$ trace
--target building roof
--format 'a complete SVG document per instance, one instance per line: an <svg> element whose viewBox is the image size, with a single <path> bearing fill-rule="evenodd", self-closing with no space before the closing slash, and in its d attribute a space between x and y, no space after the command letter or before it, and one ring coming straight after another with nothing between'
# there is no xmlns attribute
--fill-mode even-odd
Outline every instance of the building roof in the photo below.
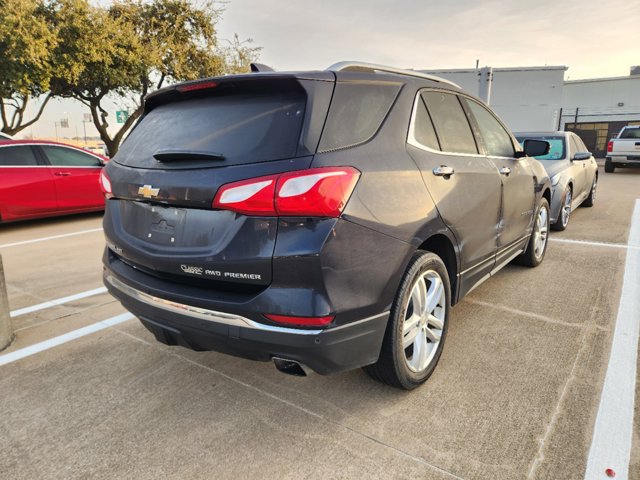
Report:
<svg viewBox="0 0 640 480"><path fill-rule="evenodd" d="M565 83L566 84L587 83L609 81L632 80L640 81L640 75L627 75L629 76L611 77L596 78L588 79L566 80Z"/></svg>
<svg viewBox="0 0 640 480"><path fill-rule="evenodd" d="M557 70L566 71L570 67L564 66L534 66L530 67L502 67L492 68L493 72L497 72L534 71ZM464 68L462 69L418 69L418 71L429 73L433 73L436 72L441 74L444 73L473 73L479 71L480 68Z"/></svg>

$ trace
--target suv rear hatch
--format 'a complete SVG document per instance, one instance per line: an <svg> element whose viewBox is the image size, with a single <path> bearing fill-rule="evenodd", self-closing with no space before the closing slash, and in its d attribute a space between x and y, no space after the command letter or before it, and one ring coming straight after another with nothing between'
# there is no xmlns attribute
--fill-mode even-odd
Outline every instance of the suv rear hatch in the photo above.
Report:
<svg viewBox="0 0 640 480"><path fill-rule="evenodd" d="M270 284L272 276L272 260L277 230L277 216L247 216L229 211L212 209L213 198L221 185L241 180L308 168L316 150L333 91L335 76L328 71L299 75L292 74L256 74L217 78L182 84L159 91L148 97L144 114L105 171L111 183L113 196L107 203L104 224L108 245L121 259L133 267L155 276L189 284L238 289L240 283L248 291L259 290Z"/></svg>

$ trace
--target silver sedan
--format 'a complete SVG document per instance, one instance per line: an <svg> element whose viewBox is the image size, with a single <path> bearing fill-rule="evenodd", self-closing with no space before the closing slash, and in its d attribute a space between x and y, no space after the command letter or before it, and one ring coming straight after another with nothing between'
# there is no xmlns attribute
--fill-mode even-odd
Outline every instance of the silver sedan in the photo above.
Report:
<svg viewBox="0 0 640 480"><path fill-rule="evenodd" d="M581 205L591 207L595 203L598 175L597 163L580 138L572 132L555 131L557 132L520 132L515 134L519 142L523 143L525 139L543 140L549 142L550 148L548 155L536 157L544 166L552 182L552 199L550 207L551 223L551 228L555 230L565 230L569 222L570 215L574 209Z"/></svg>

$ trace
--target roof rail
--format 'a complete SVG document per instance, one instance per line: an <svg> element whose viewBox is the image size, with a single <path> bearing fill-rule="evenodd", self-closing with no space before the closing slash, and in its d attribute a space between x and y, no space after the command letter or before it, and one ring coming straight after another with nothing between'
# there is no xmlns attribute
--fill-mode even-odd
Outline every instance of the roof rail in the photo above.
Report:
<svg viewBox="0 0 640 480"><path fill-rule="evenodd" d="M440 77L412 70L394 68L381 65L363 62L351 61L344 61L333 64L325 70L332 71L349 71L382 72L421 78L448 84L457 88L462 88L455 83Z"/></svg>

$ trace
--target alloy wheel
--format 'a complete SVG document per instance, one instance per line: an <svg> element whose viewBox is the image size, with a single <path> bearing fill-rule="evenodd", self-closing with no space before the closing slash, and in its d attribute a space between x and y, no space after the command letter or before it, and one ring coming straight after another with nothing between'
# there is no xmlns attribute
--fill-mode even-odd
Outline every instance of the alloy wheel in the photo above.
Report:
<svg viewBox="0 0 640 480"><path fill-rule="evenodd" d="M446 296L443 282L439 274L433 270L428 270L420 275L414 283L404 315L403 330L403 346L405 362L410 370L414 372L422 372L427 368L435 356L441 341L446 317Z"/></svg>
<svg viewBox="0 0 640 480"><path fill-rule="evenodd" d="M536 258L540 259L544 252L548 235L548 210L544 204L540 209L537 216L534 228L534 253Z"/></svg>
<svg viewBox="0 0 640 480"><path fill-rule="evenodd" d="M572 192L570 188L566 190L565 199L561 212L561 219L563 227L566 227L569 221L570 213L571 215Z"/></svg>

